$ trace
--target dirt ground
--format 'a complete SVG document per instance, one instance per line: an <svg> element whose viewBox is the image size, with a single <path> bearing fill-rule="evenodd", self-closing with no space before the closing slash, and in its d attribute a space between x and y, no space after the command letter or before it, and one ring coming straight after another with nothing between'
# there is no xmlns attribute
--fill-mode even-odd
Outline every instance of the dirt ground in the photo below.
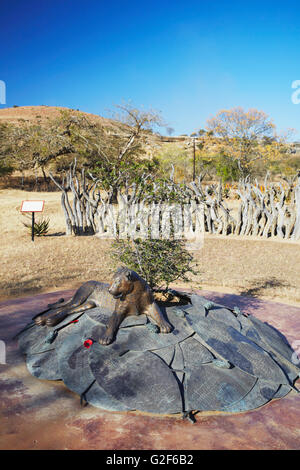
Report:
<svg viewBox="0 0 300 470"><path fill-rule="evenodd" d="M63 214L60 205L60 192L38 193L8 189L0 191L1 260L2 266L0 273L0 301L12 298L72 288L76 288L89 279L108 281L114 269L109 256L110 240L101 240L94 236L74 237L64 237L65 226ZM195 259L198 263L200 272L198 276L192 276L190 286L201 289L246 295L300 306L300 242L253 239L249 237L227 237L206 235L201 249L193 252ZM26 218L20 214L21 201L27 199L32 200L41 199L46 201L43 216L50 219L49 233L44 237L36 237L32 243L30 234L22 223ZM177 287L184 287L188 285L177 283Z"/></svg>

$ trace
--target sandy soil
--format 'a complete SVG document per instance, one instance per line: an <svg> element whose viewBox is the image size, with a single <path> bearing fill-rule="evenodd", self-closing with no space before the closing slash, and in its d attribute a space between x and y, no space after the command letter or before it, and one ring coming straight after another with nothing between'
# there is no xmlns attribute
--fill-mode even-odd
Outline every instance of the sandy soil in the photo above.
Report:
<svg viewBox="0 0 300 470"><path fill-rule="evenodd" d="M77 287L88 279L108 280L114 270L108 253L111 241L101 240L94 236L76 237L64 237L65 226L63 214L60 205L60 193L36 193L17 190L0 190L1 255L2 267L0 273L0 300ZM264 240L250 238L211 236L206 235L204 239L203 247L193 253L199 264L200 275L192 277L191 287L248 295L300 306L300 242ZM28 199L45 199L45 208L43 216L50 219L50 230L46 237L36 237L32 243L30 234L22 223L25 217L20 214L21 201ZM185 287L185 284L176 283L177 286Z"/></svg>

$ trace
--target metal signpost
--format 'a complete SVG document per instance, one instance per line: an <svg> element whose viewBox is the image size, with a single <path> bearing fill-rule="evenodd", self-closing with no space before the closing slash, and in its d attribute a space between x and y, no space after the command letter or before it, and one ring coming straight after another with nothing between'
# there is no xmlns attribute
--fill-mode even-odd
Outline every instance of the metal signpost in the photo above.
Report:
<svg viewBox="0 0 300 470"><path fill-rule="evenodd" d="M29 200L25 201L22 201L22 203L20 211L23 212L31 212L32 214L32 241L34 241L34 231L35 215L34 217L35 212L42 212L44 208L44 202L46 201L40 200Z"/></svg>

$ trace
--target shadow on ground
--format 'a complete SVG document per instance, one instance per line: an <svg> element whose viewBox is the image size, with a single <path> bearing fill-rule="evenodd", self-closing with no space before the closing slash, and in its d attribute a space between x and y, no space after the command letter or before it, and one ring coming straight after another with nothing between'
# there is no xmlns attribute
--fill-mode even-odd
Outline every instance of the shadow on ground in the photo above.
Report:
<svg viewBox="0 0 300 470"><path fill-rule="evenodd" d="M240 295L243 296L256 297L264 295L265 293L268 289L285 288L292 287L289 283L282 281L279 280L275 278L271 278L267 280L261 280L255 281L255 279L252 283L254 287L250 287L246 288L240 292Z"/></svg>

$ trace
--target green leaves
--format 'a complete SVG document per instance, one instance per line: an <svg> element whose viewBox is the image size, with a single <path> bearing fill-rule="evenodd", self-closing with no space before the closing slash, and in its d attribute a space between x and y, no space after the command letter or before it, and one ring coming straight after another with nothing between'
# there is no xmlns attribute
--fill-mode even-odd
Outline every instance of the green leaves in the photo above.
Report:
<svg viewBox="0 0 300 470"><path fill-rule="evenodd" d="M47 219L42 218L41 220L37 221L35 221L34 226L34 235L37 236L43 236L47 234L49 230L49 226L50 220L49 218ZM32 224L28 222L23 222L23 224L27 229L28 227L28 231L31 235L32 225Z"/></svg>
<svg viewBox="0 0 300 470"><path fill-rule="evenodd" d="M116 263L122 263L135 271L145 279L151 288L155 288L161 290L167 290L170 284L175 281L180 280L185 282L189 282L188 273L197 275L196 267L193 263L193 257L184 247L185 241L181 239L154 239L149 238L145 239L137 239L133 240L127 239L117 239L112 243L111 256Z"/></svg>

